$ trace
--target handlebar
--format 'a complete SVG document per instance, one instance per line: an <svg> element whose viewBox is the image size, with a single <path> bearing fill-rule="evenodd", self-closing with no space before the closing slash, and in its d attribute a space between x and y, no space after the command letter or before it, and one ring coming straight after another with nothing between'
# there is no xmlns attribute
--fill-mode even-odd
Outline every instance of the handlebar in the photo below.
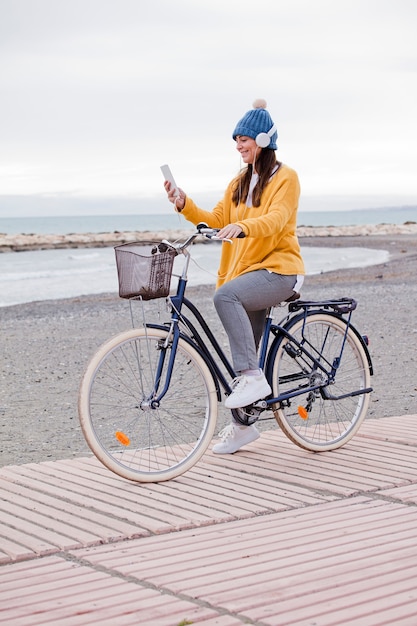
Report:
<svg viewBox="0 0 417 626"><path fill-rule="evenodd" d="M217 239L216 235L221 229L207 227L209 226L205 223L199 223L196 227L200 234L204 235L205 236L210 239ZM243 238L245 237L245 233L241 232L237 237L238 238ZM221 241L227 241L231 242L231 240L227 239L221 239Z"/></svg>
<svg viewBox="0 0 417 626"><path fill-rule="evenodd" d="M159 250L162 252L166 250L166 247L174 248L178 253L182 252L192 244L199 235L201 235L208 239L213 240L217 240L219 241L233 243L233 240L229 239L218 238L217 233L222 229L216 228L211 228L205 223L199 223L196 227L196 232L192 233L185 241L181 243L175 242L170 242L164 239L158 246ZM238 235L238 238L244 238L245 234L243 232Z"/></svg>

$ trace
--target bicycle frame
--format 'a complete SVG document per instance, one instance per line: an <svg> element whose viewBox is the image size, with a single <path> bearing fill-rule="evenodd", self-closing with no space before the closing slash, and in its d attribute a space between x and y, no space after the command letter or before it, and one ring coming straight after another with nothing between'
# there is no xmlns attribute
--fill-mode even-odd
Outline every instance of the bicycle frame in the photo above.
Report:
<svg viewBox="0 0 417 626"><path fill-rule="evenodd" d="M195 305L184 296L187 280L181 277L179 281L176 295L170 297L171 307L171 321L164 348L171 344L171 351L164 386L159 395L151 400L151 406L156 408L168 389L171 379L175 356L180 337L192 344L205 359L209 367L216 385L217 398L221 400L221 395L219 383L227 394L231 393L230 385L197 329L188 318L182 314L183 304L196 318L198 323L229 374L233 378L237 377L233 368L203 317ZM162 372L165 361L166 351L162 349L155 378L154 395L158 392ZM191 333L191 338L181 332L179 324L181 321ZM165 328L167 327L155 324L146 324L150 328Z"/></svg>
<svg viewBox="0 0 417 626"><path fill-rule="evenodd" d="M157 407L169 388L178 344L180 337L192 345L203 357L208 365L215 382L218 400L221 400L220 385L228 396L232 391L230 385L200 332L195 326L183 313L183 307L189 310L195 317L199 326L205 335L211 347L226 369L231 378L235 378L236 374L230 362L198 309L185 295L187 280L186 275L190 253L185 251L187 258L186 267L179 279L176 294L169 298L171 305L171 318L170 327L147 323L148 328L161 328L169 330L163 348L167 348L169 344L171 348L163 389L159 391L163 369L167 352L162 348L155 379L155 384L150 404L153 409ZM348 330L353 327L351 323L351 316L356 304L353 300L343 313L348 313L348 319L343 318L341 313L331 313L336 317L344 319L346 326L345 334L339 354L331 363L325 364L320 353L314 354L302 343L298 342L286 329L286 325L292 318L291 313L304 308L304 324L308 316L308 311L315 307L318 312L330 307L336 311L341 302L346 305L348 300L338 301L291 303L288 313L280 324L273 324L271 309L267 314L259 351L259 367L266 371L267 378L271 379L271 366L267 358L273 345L269 346L271 332L275 337L275 342L282 336L286 337L292 346L313 364L314 369L322 371L329 385L334 379L342 357ZM256 403L256 407L264 409L276 404L281 403L308 391L314 392L320 389L325 399L334 399L322 383L303 387ZM363 338L353 329L361 340L371 367L370 356ZM347 395L369 393L373 388L365 388ZM190 335L181 332L180 322L185 326Z"/></svg>

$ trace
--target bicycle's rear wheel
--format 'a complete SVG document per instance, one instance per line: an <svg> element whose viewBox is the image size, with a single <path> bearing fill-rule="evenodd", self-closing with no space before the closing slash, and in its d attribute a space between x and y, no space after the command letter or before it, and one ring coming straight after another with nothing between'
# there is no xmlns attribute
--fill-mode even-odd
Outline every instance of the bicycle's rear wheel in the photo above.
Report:
<svg viewBox="0 0 417 626"><path fill-rule="evenodd" d="M87 442L93 452L104 465L117 474L127 479L139 482L157 482L174 478L191 468L205 452L213 436L217 418L217 397L213 378L205 362L198 352L180 337L169 388L158 408L151 408L148 400L153 389L155 374L168 331L162 329L142 328L121 333L103 345L93 357L86 370L81 384L79 396L79 413L81 426ZM168 346L161 380L165 381L166 368L171 350Z"/></svg>
<svg viewBox="0 0 417 626"><path fill-rule="evenodd" d="M276 345L275 352L272 356L272 384L274 396L300 390L313 384L324 384L323 388L313 392L305 392L273 407L277 422L286 435L299 446L305 449L316 452L335 449L343 445L352 438L359 428L366 414L369 402L369 393L359 393L370 387L370 370L368 360L360 339L350 326L346 332L347 323L344 319L327 313L311 312L305 318L295 318L286 328L290 334L327 368L340 356L342 345L345 340L341 361L333 383L325 386L326 377L314 364L310 358L296 350L296 345L284 337Z"/></svg>

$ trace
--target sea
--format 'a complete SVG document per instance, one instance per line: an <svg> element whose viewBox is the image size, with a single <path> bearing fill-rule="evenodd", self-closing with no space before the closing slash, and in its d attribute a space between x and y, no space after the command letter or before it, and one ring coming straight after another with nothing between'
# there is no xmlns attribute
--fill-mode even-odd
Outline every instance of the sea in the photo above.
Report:
<svg viewBox="0 0 417 626"><path fill-rule="evenodd" d="M13 306L28 302L58 299L98 293L117 292L118 287L114 248L81 248L32 251L0 254L0 307ZM0 218L0 233L11 234L49 234L96 233L122 231L140 231L193 230L192 226L178 214L98 215ZM417 207L396 207L398 208L342 211L319 211L299 212L298 226L334 226L376 224L401 224L407 222L417 222ZM360 248L339 248L336 256L333 249L307 247L302 250L307 274L316 274L340 268L362 267L385 262L389 257L389 251ZM233 245L217 242L193 245L189 276L189 285L215 284L221 245ZM183 256L175 260L174 274L180 273Z"/></svg>
<svg viewBox="0 0 417 626"><path fill-rule="evenodd" d="M155 231L159 230L192 228L183 217L172 212L166 213L111 215L80 215L25 217L0 217L0 233L13 234L52 234L91 233L122 231ZM389 207L374 209L327 211L306 211L298 213L298 226L341 226L375 224L400 224L410 221L417 222L417 206Z"/></svg>

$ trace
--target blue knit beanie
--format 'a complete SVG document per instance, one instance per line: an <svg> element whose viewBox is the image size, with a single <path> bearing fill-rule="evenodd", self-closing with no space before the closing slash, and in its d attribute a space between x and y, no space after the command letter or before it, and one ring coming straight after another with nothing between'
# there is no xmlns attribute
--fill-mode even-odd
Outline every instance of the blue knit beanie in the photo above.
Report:
<svg viewBox="0 0 417 626"><path fill-rule="evenodd" d="M250 137L254 139L261 133L269 133L274 126L274 124L269 113L266 109L266 101L262 99L257 99L253 104L253 109L247 112L238 123L233 133L233 139L240 135ZM277 150L277 143L276 143L278 135L277 130L271 135L269 145L266 147L273 150Z"/></svg>

